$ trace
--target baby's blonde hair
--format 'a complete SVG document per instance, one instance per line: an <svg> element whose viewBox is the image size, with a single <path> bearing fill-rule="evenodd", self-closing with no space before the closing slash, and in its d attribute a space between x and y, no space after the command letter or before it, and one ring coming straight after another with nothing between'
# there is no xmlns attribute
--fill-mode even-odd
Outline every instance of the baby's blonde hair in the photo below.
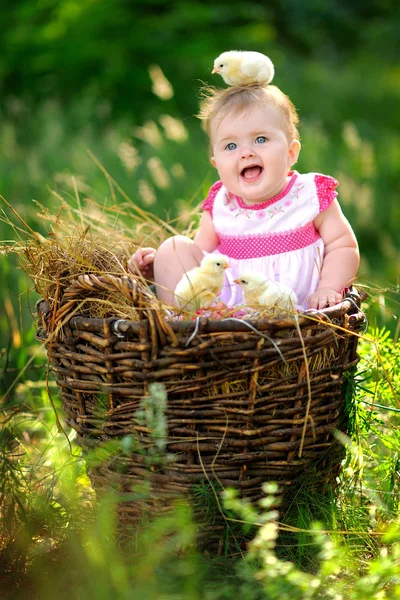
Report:
<svg viewBox="0 0 400 600"><path fill-rule="evenodd" d="M209 138L211 139L211 126L216 118L220 123L227 114L237 115L255 106L266 105L270 105L274 106L281 112L286 128L286 132L289 141L300 138L298 129L299 119L296 109L290 98L274 85L262 86L258 84L249 84L251 85L233 86L226 88L221 88L205 87L202 91L203 99L200 105L200 110L197 116L204 122L205 128Z"/></svg>

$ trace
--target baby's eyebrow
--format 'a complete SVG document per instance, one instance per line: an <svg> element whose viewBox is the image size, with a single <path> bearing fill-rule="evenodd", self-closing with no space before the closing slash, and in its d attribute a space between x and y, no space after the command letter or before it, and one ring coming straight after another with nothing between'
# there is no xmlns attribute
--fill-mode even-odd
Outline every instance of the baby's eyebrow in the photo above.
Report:
<svg viewBox="0 0 400 600"><path fill-rule="evenodd" d="M226 136L220 139L220 143L224 143L228 141L235 141L237 138L237 136L233 135L229 136Z"/></svg>
<svg viewBox="0 0 400 600"><path fill-rule="evenodd" d="M251 137L256 137L263 136L268 137L271 133L264 129L262 130L255 130L247 134ZM229 136L225 136L219 140L221 142L219 143L224 143L228 141L236 141L239 137L238 135L233 134Z"/></svg>

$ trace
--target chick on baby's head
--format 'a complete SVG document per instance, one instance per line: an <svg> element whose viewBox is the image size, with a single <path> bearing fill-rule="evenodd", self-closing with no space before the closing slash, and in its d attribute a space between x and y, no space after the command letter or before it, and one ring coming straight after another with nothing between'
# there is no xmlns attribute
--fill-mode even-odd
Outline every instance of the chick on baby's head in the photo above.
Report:
<svg viewBox="0 0 400 600"><path fill-rule="evenodd" d="M232 52L227 51L223 53L215 59L212 74L217 73L223 76L229 73L229 69L231 68L232 57L231 59Z"/></svg>
<svg viewBox="0 0 400 600"><path fill-rule="evenodd" d="M238 51L234 50L223 53L215 59L212 74L216 73L220 74L227 85L234 86L238 86L251 84L268 85L272 80L274 76L274 66L270 58L259 52L251 51Z"/></svg>
<svg viewBox="0 0 400 600"><path fill-rule="evenodd" d="M240 275L234 282L240 285L244 291L250 291L259 290L263 289L267 287L268 283L263 275L259 273L251 272L245 272Z"/></svg>
<svg viewBox="0 0 400 600"><path fill-rule="evenodd" d="M211 272L216 273L221 272L225 269L229 267L229 263L228 262L227 257L221 254L208 254L202 259L201 264L201 269L211 273Z"/></svg>

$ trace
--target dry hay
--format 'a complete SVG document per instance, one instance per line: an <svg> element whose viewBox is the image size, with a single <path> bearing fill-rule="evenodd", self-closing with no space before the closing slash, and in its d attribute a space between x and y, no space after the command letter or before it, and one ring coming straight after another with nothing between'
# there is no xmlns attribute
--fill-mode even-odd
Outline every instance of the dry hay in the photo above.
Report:
<svg viewBox="0 0 400 600"><path fill-rule="evenodd" d="M132 274L128 270L128 258L139 247L149 245L157 247L165 238L172 234L178 233L172 225L144 211L130 201L118 205L102 206L92 199L87 197L82 203L78 197L76 209L54 192L59 204L55 212L38 203L40 221L49 226L45 235L31 228L3 197L3 199L12 213L23 226L16 224L14 219L7 217L2 220L12 227L18 239L11 245L1 247L2 251L16 253L22 268L33 283L35 290L47 303L50 310L58 306L66 289L82 275L109 275L117 277L127 276L132 279ZM87 293L85 298L79 305L79 313L85 317L104 318L114 316L133 321L138 320L138 315L130 300L116 290L97 289ZM149 288L147 283L139 273L140 286L144 289ZM154 296L153 308L160 308L160 304Z"/></svg>
<svg viewBox="0 0 400 600"><path fill-rule="evenodd" d="M83 234L78 230L63 238L52 237L38 241L34 240L24 248L24 252L21 256L21 261L23 268L35 285L35 290L48 302L50 309L61 298L65 289L80 275L89 273L99 275L110 273L119 276L127 274L127 262L125 257L120 253L116 247L106 247L107 239L100 240L91 235L89 231ZM106 292L97 296L98 303L89 300L82 308L85 316L107 316L109 312L121 311L120 303L127 304L122 297L113 307L113 300Z"/></svg>

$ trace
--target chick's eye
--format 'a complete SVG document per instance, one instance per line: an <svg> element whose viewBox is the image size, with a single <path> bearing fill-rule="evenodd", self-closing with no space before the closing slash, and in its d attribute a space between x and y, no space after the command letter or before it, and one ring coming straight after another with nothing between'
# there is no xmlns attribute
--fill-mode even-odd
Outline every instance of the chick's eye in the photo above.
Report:
<svg viewBox="0 0 400 600"><path fill-rule="evenodd" d="M219 262L216 263L217 266L221 266L221 263Z"/></svg>
<svg viewBox="0 0 400 600"><path fill-rule="evenodd" d="M254 141L258 144L261 144L266 142L267 141L268 141L266 137L264 136L257 136L256 140Z"/></svg>
<svg viewBox="0 0 400 600"><path fill-rule="evenodd" d="M224 65L225 64L223 64L218 65L220 66L221 69Z"/></svg>
<svg viewBox="0 0 400 600"><path fill-rule="evenodd" d="M235 150L237 146L236 144L232 142L233 143L228 143L225 148L226 149L230 151L234 150L234 148Z"/></svg>

